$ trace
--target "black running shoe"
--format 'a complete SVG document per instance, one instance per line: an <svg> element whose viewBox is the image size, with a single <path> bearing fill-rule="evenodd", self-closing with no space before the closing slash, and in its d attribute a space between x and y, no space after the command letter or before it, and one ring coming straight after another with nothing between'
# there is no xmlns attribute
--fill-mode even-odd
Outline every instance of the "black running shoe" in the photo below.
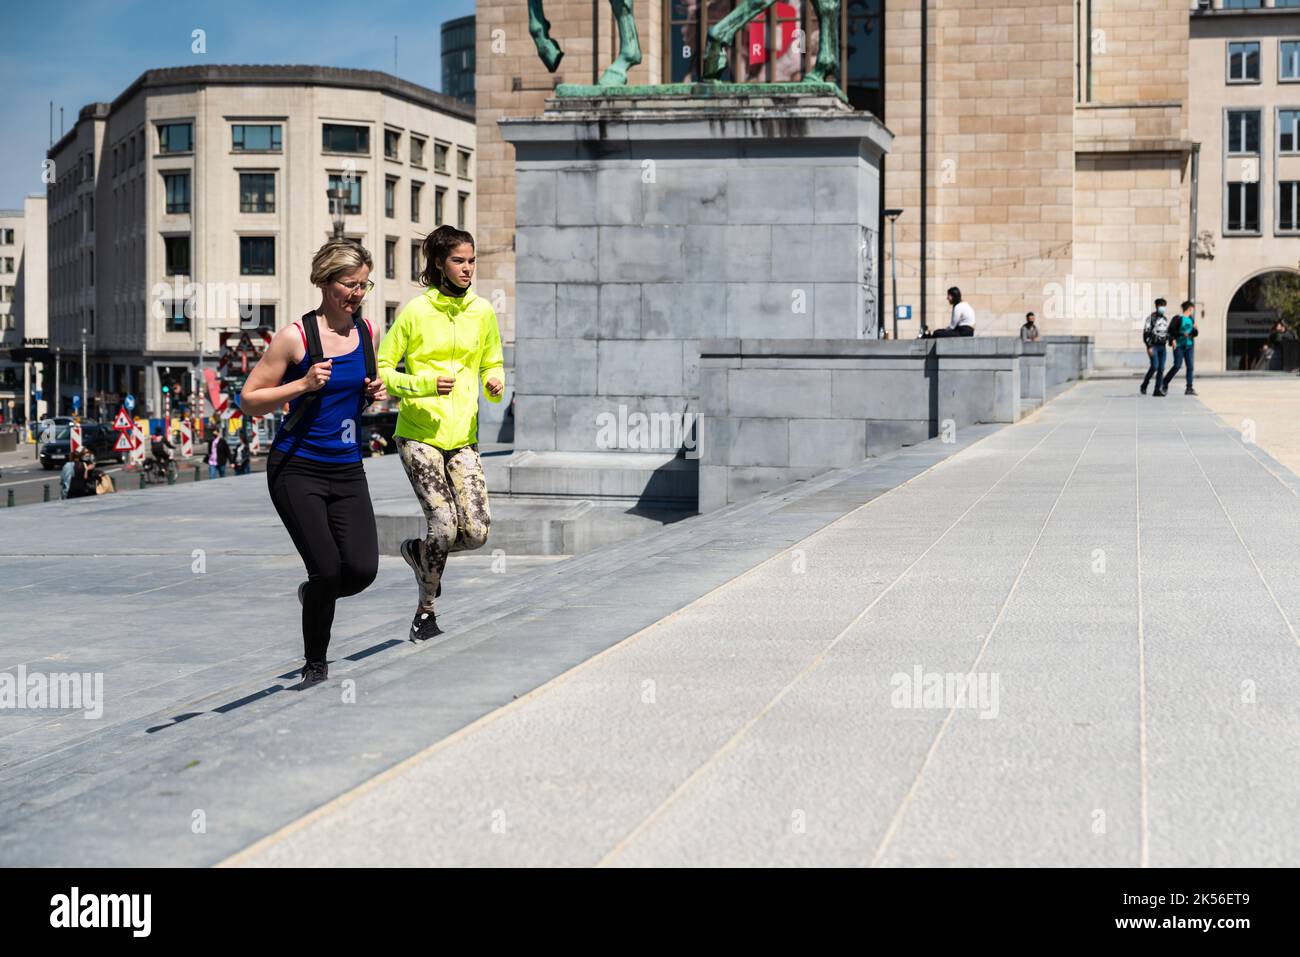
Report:
<svg viewBox="0 0 1300 957"><path fill-rule="evenodd" d="M1148 388L1148 384L1144 382L1144 383L1140 385L1140 393L1146 395Z"/></svg>
<svg viewBox="0 0 1300 957"><path fill-rule="evenodd" d="M1185 394L1194 396L1197 395L1195 388L1189 387L1185 390Z"/></svg>
<svg viewBox="0 0 1300 957"><path fill-rule="evenodd" d="M302 680L299 686L300 690L328 680L328 664L324 661L317 662L307 662L302 671Z"/></svg>
<svg viewBox="0 0 1300 957"><path fill-rule="evenodd" d="M436 614L432 611L418 611L414 618L410 630L410 641L414 643L424 641L443 633L441 628L437 625Z"/></svg>

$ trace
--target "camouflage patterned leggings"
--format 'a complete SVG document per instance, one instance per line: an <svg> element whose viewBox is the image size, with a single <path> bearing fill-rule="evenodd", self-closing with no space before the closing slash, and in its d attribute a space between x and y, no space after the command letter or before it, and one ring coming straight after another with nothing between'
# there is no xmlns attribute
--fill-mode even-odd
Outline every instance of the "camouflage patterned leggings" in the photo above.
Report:
<svg viewBox="0 0 1300 957"><path fill-rule="evenodd" d="M450 552L480 548L486 541L491 523L486 485L476 444L449 450L398 436L396 445L406 472L427 519L427 534L422 548L423 569L420 593L420 610L432 611L438 585Z"/></svg>

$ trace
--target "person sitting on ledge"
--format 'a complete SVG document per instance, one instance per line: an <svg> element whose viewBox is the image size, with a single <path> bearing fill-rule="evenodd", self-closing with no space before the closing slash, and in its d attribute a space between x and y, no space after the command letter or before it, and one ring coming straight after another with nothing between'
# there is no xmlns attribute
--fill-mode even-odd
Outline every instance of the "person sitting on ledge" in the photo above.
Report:
<svg viewBox="0 0 1300 957"><path fill-rule="evenodd" d="M970 304L963 301L960 289L954 286L948 289L947 298L952 307L950 323L947 328L934 330L925 334L924 338L963 337L973 336L975 331L974 326L975 315Z"/></svg>
<svg viewBox="0 0 1300 957"><path fill-rule="evenodd" d="M1040 334L1037 326L1035 313L1031 311L1026 314L1026 319L1020 330L1020 337L1022 341L1038 341Z"/></svg>

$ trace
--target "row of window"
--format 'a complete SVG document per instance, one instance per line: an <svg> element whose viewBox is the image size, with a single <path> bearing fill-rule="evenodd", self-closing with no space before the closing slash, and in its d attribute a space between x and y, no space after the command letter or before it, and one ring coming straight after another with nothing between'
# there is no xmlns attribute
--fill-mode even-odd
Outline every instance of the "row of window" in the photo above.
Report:
<svg viewBox="0 0 1300 957"><path fill-rule="evenodd" d="M277 309L275 304L242 302L238 304L241 329L252 330L259 328L277 329ZM193 300L181 299L172 299L165 302L164 311L166 332L190 334L195 307ZM385 331L391 328L395 320L398 309L398 303L385 303ZM4 317L0 317L0 328L3 328Z"/></svg>
<svg viewBox="0 0 1300 957"><path fill-rule="evenodd" d="M239 210L245 213L274 213L276 208L275 172L240 172L239 177ZM163 172L166 214L188 214L191 210L191 175L188 171ZM360 215L362 211L362 175L346 176L332 173L328 178L328 192L340 190L344 193L343 210L346 215ZM410 185L410 220L419 223L424 183L412 181ZM395 218L397 178L389 177L385 183L385 216ZM446 188L434 187L434 224L443 223ZM464 229L470 193L458 192L457 226Z"/></svg>
<svg viewBox="0 0 1300 957"><path fill-rule="evenodd" d="M1228 110L1227 115L1227 150L1230 155L1260 154L1261 110ZM1281 154L1300 154L1300 109L1278 109L1277 114L1277 151Z"/></svg>
<svg viewBox="0 0 1300 957"><path fill-rule="evenodd" d="M240 275L275 275L275 237L241 236L239 240L240 247ZM164 237L165 261L166 274L170 276L186 276L191 274L191 238L187 235ZM397 279L397 239L385 239L384 275L389 279ZM421 256L422 240L413 240L410 244L410 279L415 282L421 270Z"/></svg>
<svg viewBox="0 0 1300 957"><path fill-rule="evenodd" d="M1227 46L1227 79L1229 83L1261 83L1261 41L1228 41ZM1279 40L1278 81L1300 81L1300 40Z"/></svg>
<svg viewBox="0 0 1300 957"><path fill-rule="evenodd" d="M1256 182L1227 182L1225 232L1227 234L1260 234L1260 183ZM1300 233L1300 181L1282 181L1277 184L1276 200L1275 233Z"/></svg>
<svg viewBox="0 0 1300 957"><path fill-rule="evenodd" d="M231 124L232 151L244 153L279 153L283 151L283 124ZM370 156L370 127L335 123L322 123L322 152ZM192 121L158 124L159 152L168 155L193 153L195 146ZM132 165L138 157L135 136L129 143L114 149L113 174ZM400 162L402 131L385 128L384 133L384 154L386 158ZM424 168L427 138L409 133L409 159L412 166ZM451 144L434 141L433 168L435 172L448 173ZM457 147L457 175L465 180L470 178L471 150Z"/></svg>

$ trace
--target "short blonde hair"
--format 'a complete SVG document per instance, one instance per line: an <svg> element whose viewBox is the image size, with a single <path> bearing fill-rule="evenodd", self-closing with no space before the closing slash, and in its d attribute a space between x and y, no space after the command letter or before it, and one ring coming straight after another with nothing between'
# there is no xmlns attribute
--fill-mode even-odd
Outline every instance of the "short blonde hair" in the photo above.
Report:
<svg viewBox="0 0 1300 957"><path fill-rule="evenodd" d="M339 275L358 269L364 266L373 271L373 261L369 252L358 241L347 239L330 239L313 256L310 278L311 283L316 286L323 286Z"/></svg>

